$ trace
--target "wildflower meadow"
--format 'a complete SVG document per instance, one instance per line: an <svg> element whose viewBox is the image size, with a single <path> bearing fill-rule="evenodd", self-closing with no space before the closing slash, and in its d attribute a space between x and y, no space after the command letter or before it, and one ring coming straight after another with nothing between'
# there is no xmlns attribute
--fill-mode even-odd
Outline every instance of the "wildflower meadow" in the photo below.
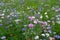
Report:
<svg viewBox="0 0 60 40"><path fill-rule="evenodd" d="M0 40L60 40L60 0L0 0Z"/></svg>

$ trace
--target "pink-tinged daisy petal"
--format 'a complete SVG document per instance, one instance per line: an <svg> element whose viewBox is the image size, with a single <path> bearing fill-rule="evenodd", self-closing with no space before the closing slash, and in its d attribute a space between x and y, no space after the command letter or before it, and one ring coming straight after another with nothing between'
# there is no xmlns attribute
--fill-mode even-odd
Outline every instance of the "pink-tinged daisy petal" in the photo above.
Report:
<svg viewBox="0 0 60 40"><path fill-rule="evenodd" d="M36 18L34 16L30 16L28 17L31 22L32 20Z"/></svg>
<svg viewBox="0 0 60 40"><path fill-rule="evenodd" d="M37 24L38 22L38 20L34 20L34 23Z"/></svg>

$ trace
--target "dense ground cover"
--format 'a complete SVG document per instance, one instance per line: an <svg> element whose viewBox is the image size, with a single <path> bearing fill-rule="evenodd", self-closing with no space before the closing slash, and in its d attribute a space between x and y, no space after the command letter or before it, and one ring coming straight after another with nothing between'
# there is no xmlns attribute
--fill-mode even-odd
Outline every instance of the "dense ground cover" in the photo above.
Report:
<svg viewBox="0 0 60 40"><path fill-rule="evenodd" d="M60 40L60 0L0 0L0 40L52 40L50 39Z"/></svg>

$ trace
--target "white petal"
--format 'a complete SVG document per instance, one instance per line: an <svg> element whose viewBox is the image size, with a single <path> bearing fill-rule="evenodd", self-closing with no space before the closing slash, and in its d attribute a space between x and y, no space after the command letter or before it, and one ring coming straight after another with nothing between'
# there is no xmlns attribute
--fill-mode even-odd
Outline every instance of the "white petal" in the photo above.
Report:
<svg viewBox="0 0 60 40"><path fill-rule="evenodd" d="M6 37L7 36L2 36L1 39L5 39Z"/></svg>
<svg viewBox="0 0 60 40"><path fill-rule="evenodd" d="M47 12L43 13L46 14L47 14Z"/></svg>
<svg viewBox="0 0 60 40"><path fill-rule="evenodd" d="M46 33L46 36L49 37L49 33Z"/></svg>
<svg viewBox="0 0 60 40"><path fill-rule="evenodd" d="M43 36L45 36L45 34L40 34Z"/></svg>
<svg viewBox="0 0 60 40"><path fill-rule="evenodd" d="M39 39L39 36L35 36L35 39Z"/></svg>

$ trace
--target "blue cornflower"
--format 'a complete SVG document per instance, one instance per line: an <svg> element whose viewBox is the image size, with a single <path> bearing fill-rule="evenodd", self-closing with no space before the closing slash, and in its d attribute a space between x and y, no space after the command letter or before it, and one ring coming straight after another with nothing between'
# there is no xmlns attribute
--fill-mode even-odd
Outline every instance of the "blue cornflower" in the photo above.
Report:
<svg viewBox="0 0 60 40"><path fill-rule="evenodd" d="M27 28L22 28L22 31L25 31L26 29Z"/></svg>
<svg viewBox="0 0 60 40"><path fill-rule="evenodd" d="M53 36L58 39L60 38L60 36L58 35Z"/></svg>
<svg viewBox="0 0 60 40"><path fill-rule="evenodd" d="M3 25L1 24L0 24L1 27Z"/></svg>

